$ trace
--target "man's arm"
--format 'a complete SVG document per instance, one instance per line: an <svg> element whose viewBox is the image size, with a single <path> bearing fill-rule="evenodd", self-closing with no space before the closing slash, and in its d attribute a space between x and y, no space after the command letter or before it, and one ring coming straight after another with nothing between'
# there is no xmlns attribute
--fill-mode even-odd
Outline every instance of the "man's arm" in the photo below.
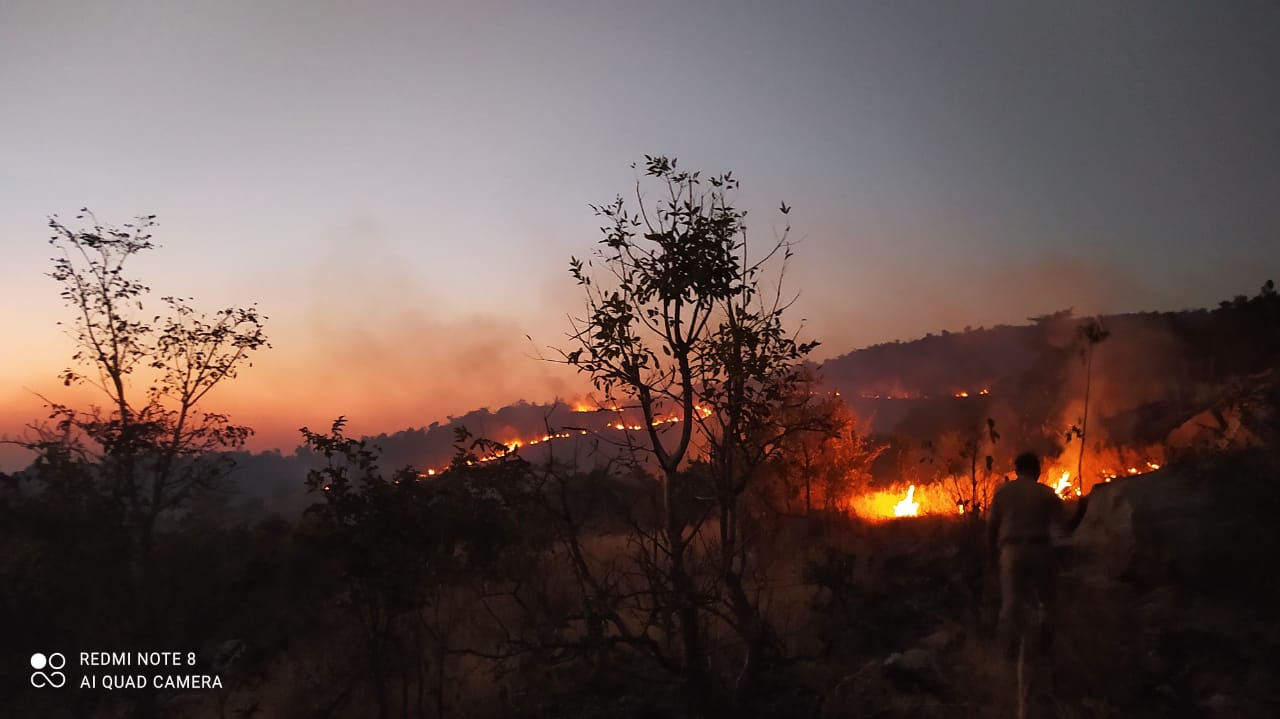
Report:
<svg viewBox="0 0 1280 719"><path fill-rule="evenodd" d="M1074 529L1074 523L1068 521L1066 514L1066 504L1055 492L1052 508L1050 514L1050 523L1048 529L1051 542L1055 545L1061 544L1066 538L1070 537Z"/></svg>

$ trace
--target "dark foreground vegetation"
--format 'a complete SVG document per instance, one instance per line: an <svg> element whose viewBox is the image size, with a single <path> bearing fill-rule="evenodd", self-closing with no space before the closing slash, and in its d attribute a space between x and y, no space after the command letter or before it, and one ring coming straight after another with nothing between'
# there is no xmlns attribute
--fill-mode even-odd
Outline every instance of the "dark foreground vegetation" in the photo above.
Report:
<svg viewBox="0 0 1280 719"><path fill-rule="evenodd" d="M66 498L49 495L5 503L6 716L119 716L266 717L491 716L554 717L699 716L677 672L664 663L670 640L659 633L626 637L609 626L625 596L650 586L638 530L608 525L618 506L652 507L653 485L553 473L508 462L425 485L374 478L299 521L275 518L252 525L221 524L193 514L163 531L155 562L160 580L148 625L132 624L121 528ZM1275 458L1246 452L1172 468L1105 487L1115 493L1144 482L1164 499L1136 496L1081 525L1091 543L1065 557L1052 662L1037 666L1032 717L1266 717L1280 704L1276 689L1280 584L1268 561L1280 548ZM980 524L955 517L925 517L870 524L838 513L761 520L748 591L770 629L772 649L751 685L733 698L735 716L1015 717L1016 678L994 650L995 585L980 543ZM199 653L201 670L219 672L224 688L207 691L68 690L56 695L27 687L27 648L146 649L161 646ZM745 650L727 616L704 620L716 672L739 668ZM702 586L713 586L712 565L700 562L692 572ZM661 597L653 597L654 626L667 622Z"/></svg>
<svg viewBox="0 0 1280 719"><path fill-rule="evenodd" d="M1240 349L1229 372L1215 362L1175 404L1143 402L1134 409L1162 431L1125 434L1105 407L1107 331L1064 314L1039 320L1040 338L1053 336L1011 380L1002 413L962 414L961 428L915 424L901 438L878 436L814 380L804 362L813 344L798 341L782 324L788 298L760 282L790 256L786 237L748 257L742 214L728 203L731 175L702 178L659 156L642 164L640 182L655 182L663 199L643 212L621 199L595 208L606 227L595 254L570 266L587 299L570 345L555 356L591 377L604 408L638 417L601 452L555 442L532 454L459 430L448 470L428 474L345 432L342 418L321 430L304 429L306 512L243 511L229 473L248 431L205 409L204 397L266 346L264 320L250 307L203 315L173 298L159 316L134 311L148 291L122 271L125 259L150 247L149 217L132 226L71 229L54 219L55 272L73 316L79 364L62 378L95 384L105 405L81 410L51 401L49 418L20 441L37 454L29 469L0 477L0 621L5 630L0 677L0 716L31 717L1065 717L1274 717L1278 707L1280 578L1270 569L1280 543L1280 313L1274 288L1225 305L1204 322ZM984 540L983 511L1015 452L1025 446L1062 459L1089 481L1067 507L1077 529L1062 552L1056 640L1047 656L1028 650L1012 665L994 649L996 584ZM873 521L849 513L885 469L954 491L954 513ZM156 687L151 669L86 665L80 652L178 652L182 675L217 678L213 688ZM1101 458L1125 459L1126 441L1159 445L1161 468L1102 480ZM35 654L68 657L64 687L36 684ZM103 688L142 672L145 687Z"/></svg>

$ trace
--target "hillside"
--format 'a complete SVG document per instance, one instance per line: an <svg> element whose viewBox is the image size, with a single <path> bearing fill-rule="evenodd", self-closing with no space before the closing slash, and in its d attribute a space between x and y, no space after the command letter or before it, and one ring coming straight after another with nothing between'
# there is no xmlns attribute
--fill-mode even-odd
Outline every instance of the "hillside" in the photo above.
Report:
<svg viewBox="0 0 1280 719"><path fill-rule="evenodd" d="M1011 455L1017 447L1033 447L1054 457L1066 449L1059 435L1079 419L1084 373L1078 330L1084 321L1066 311L1031 319L1027 324L961 330L859 349L824 362L817 370L827 392L836 393L889 449L875 466L876 481L887 485L899 480L904 465L921 462L920 447L981 425L993 417L1003 438L999 450ZM1223 406L1224 392L1257 383L1256 376L1280 361L1280 339L1266 328L1280 325L1280 303L1270 282L1255 297L1237 297L1213 309L1110 315L1098 318L1111 335L1096 347L1092 383L1094 436L1116 450L1166 444L1170 434L1198 416ZM421 427L368 437L388 467L410 465L424 472L445 468L457 450L457 430L512 446L526 459L538 462L552 454L590 464L609 460L629 441L643 442L635 412L598 411L591 406L522 401L493 410L484 408ZM293 453L236 454L236 478L245 508L293 513L306 505L301 481L318 460L301 447Z"/></svg>

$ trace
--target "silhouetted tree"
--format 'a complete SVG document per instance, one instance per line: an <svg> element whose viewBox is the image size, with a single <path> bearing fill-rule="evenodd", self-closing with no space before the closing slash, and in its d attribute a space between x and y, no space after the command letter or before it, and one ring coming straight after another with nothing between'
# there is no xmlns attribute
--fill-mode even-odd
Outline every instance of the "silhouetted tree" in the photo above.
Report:
<svg viewBox="0 0 1280 719"><path fill-rule="evenodd" d="M701 616L708 599L696 586L688 564L690 544L707 515L688 517L676 506L689 462L696 457L705 460L715 487L714 515L719 519L719 578L748 649L741 687L749 685L760 640L768 633L740 585L745 559L739 502L768 443L772 410L799 380L798 363L817 343L798 343L782 324L787 304L779 288L767 294L759 281L770 260L790 258L789 227L755 259L748 256L744 212L729 204L728 193L739 186L730 172L704 179L698 173L679 170L674 159L646 156L643 173L656 181L662 198L647 207L637 181L635 211L620 196L608 205L592 206L606 224L593 260L570 259L571 274L585 290L587 316L574 320L571 340L575 348L562 354L566 361L588 375L608 401L629 402L643 414L645 446L663 480L663 525L659 552L682 646L681 669L687 686L707 712L723 709L720 687L709 671Z"/></svg>
<svg viewBox="0 0 1280 719"><path fill-rule="evenodd" d="M36 453L36 474L52 489L65 493L71 481L77 493L93 493L118 516L121 529L127 534L133 594L143 622L147 622L157 524L164 513L183 507L195 494L214 485L230 468L220 450L240 447L253 430L231 423L227 416L203 410L203 400L219 383L234 378L255 351L267 345L262 318L255 307L231 307L206 315L193 310L182 297L162 297L163 312L147 315L144 300L150 288L126 274L127 260L156 246L151 242L154 215L120 227L105 225L85 209L76 219L88 222L75 230L54 217L49 222L55 254L51 277L62 285L61 297L75 315L67 330L75 345L73 364L59 375L65 385L87 384L99 390L107 403L80 408L47 399L49 420L31 426L35 436L22 442Z"/></svg>

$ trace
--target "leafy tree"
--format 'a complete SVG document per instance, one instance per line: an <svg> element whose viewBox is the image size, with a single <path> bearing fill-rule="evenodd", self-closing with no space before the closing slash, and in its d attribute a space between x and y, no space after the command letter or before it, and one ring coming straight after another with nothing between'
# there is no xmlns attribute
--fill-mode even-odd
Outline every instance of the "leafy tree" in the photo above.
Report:
<svg viewBox="0 0 1280 719"><path fill-rule="evenodd" d="M240 447L253 430L230 422L228 416L204 410L203 400L223 381L233 379L255 351L267 346L263 318L254 306L225 308L210 315L197 312L182 297L162 297L163 313L147 315L144 301L151 289L125 272L127 260L152 248L153 215L119 227L102 224L86 209L75 218L87 222L82 228L68 227L55 216L48 221L56 254L50 276L62 286L61 297L74 314L66 332L75 343L74 363L59 375L66 386L84 384L98 389L106 404L79 408L47 399L49 418L32 426L33 434L20 442L36 452L35 466L50 491L96 494L95 502L109 506L129 539L127 545L135 603L147 620L157 528L163 514L182 508L193 496L213 486L230 468L220 451Z"/></svg>
<svg viewBox="0 0 1280 719"><path fill-rule="evenodd" d="M660 593L670 598L681 646L680 669L687 686L708 711L719 702L719 687L708 671L708 645L702 628L703 614L715 595L697 587L690 566L690 547L707 514L690 517L676 505L692 459L705 462L715 486L713 513L719 521L719 586L726 590L737 629L749 646L742 676L751 677L760 641L767 634L741 585L746 556L739 500L776 435L773 410L799 381L799 362L817 343L797 341L784 327L783 316L789 304L778 287L767 293L760 280L773 259L784 263L791 255L789 226L754 259L747 253L746 212L731 205L728 194L739 186L730 173L708 177L678 169L676 159L646 155L642 174L656 183L661 198L647 205L637 180L635 210L620 195L612 203L591 207L604 221L603 236L591 259L570 258L570 273L585 291L586 315L573 321L572 348L562 354L565 361L587 374L606 399L640 410L644 418L642 450L655 466L663 487L662 525L657 555L663 558Z"/></svg>

